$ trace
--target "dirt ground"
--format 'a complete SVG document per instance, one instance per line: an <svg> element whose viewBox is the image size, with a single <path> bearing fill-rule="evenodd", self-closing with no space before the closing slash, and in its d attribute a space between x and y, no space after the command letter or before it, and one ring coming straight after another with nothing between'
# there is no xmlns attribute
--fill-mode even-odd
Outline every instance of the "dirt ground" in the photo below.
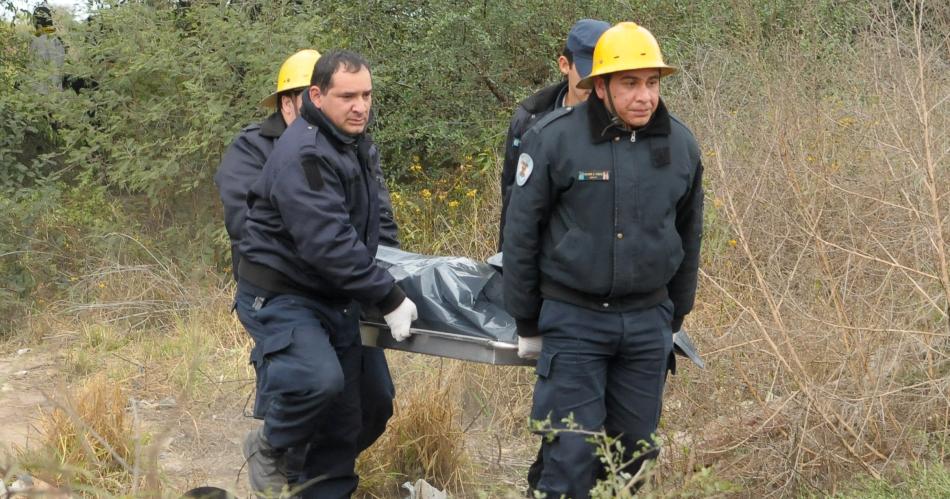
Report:
<svg viewBox="0 0 950 499"><path fill-rule="evenodd" d="M260 424L246 414L251 409L246 400L252 388L248 379L245 383L221 384L213 399L203 404L192 403L183 408L172 397L151 401L133 391L129 393L128 413L136 436L147 436L152 445L159 445L158 468L165 486L163 497L175 497L193 487L214 486L226 489L239 497L249 497L246 472L243 468L241 442L245 434ZM66 348L57 348L54 343L46 343L36 348L27 349L20 346L0 346L0 465L16 461L16 449L30 449L41 444L38 421L41 414L55 405L48 397L58 399L70 389ZM480 464L479 482L485 485L481 497L504 497L524 488L524 475L534 453L535 440L501 440L476 424L466 432L466 444L470 457ZM392 497L400 497L394 490Z"/></svg>
<svg viewBox="0 0 950 499"><path fill-rule="evenodd" d="M0 423L0 448L6 451L15 447L24 447L37 437L34 422L39 409L50 405L43 393L55 387L53 381L58 374L54 357L48 353L38 353L28 349L19 349L13 352L1 352L0 357Z"/></svg>
<svg viewBox="0 0 950 499"><path fill-rule="evenodd" d="M246 474L242 471L243 459L240 448L242 437L259 423L243 414L243 406L234 407L226 404L216 404L224 407L217 410L204 409L199 413L177 407L172 399L154 401L134 400L134 431L140 435L148 434L162 444L159 456L159 470L169 487L165 492L165 497L174 497L192 487L211 485L227 489L240 497L248 497ZM45 349L22 349L0 352L0 453L15 463L16 449L28 449L39 444L40 434L37 428L38 418L42 411L54 407L48 396L55 396L67 388L64 374L59 370L62 363L61 354Z"/></svg>

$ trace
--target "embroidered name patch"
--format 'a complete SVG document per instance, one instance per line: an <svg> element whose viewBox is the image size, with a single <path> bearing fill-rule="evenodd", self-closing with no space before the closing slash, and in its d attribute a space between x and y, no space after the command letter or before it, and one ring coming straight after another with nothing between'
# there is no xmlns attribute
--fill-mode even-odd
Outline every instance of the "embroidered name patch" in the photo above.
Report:
<svg viewBox="0 0 950 499"><path fill-rule="evenodd" d="M518 164L516 170L516 182L518 186L523 186L530 176L533 170L533 159L526 153L522 153L519 158Z"/></svg>
<svg viewBox="0 0 950 499"><path fill-rule="evenodd" d="M577 177L578 181L609 181L610 173L609 171L580 171Z"/></svg>

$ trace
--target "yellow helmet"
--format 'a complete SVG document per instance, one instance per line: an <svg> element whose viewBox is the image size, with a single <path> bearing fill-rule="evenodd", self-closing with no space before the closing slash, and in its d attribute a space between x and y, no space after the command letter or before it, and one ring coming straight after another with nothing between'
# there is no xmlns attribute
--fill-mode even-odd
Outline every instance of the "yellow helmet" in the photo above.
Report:
<svg viewBox="0 0 950 499"><path fill-rule="evenodd" d="M320 56L318 51L311 49L304 49L287 58L280 67L277 79L276 91L261 101L261 106L272 107L276 107L277 103L277 96L282 92L295 89L308 87L311 81L311 77L316 63Z"/></svg>
<svg viewBox="0 0 950 499"><path fill-rule="evenodd" d="M592 89L595 77L622 71L656 68L660 70L661 77L670 75L677 69L664 63L658 43L652 34L646 29L633 22L621 22L604 32L599 39L594 49L592 70L590 74L578 83L578 88Z"/></svg>

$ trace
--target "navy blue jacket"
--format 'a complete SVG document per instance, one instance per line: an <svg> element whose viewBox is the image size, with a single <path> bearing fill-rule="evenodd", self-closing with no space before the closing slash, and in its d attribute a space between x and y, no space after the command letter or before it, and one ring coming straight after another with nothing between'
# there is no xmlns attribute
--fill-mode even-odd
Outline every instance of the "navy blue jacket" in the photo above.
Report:
<svg viewBox="0 0 950 499"><path fill-rule="evenodd" d="M369 135L350 136L337 129L310 100L305 92L301 116L291 124L277 142L274 150L265 163L263 173L248 193L248 209L239 247L241 255L240 278L262 288L281 293L300 294L331 302L344 303L354 299L365 305L377 306L383 314L395 310L405 296L386 270L377 265L375 255L379 242L395 232L391 207L380 167L378 152Z"/></svg>
<svg viewBox="0 0 950 499"><path fill-rule="evenodd" d="M246 198L247 192L260 175L264 165L274 148L274 144L286 128L281 112L275 112L260 124L252 124L243 129L227 149L214 177L223 204L226 230L231 242L233 277L238 280L238 265L240 258L238 247L247 208Z"/></svg>
<svg viewBox="0 0 950 499"><path fill-rule="evenodd" d="M673 329L677 331L685 315L691 311L695 296L702 229L703 196L701 155L697 142L686 126L668 113L662 101L648 124L634 132L613 123L602 101L593 94L586 103L549 113L525 134L519 159L517 187L513 188L505 229L503 255L505 307L516 320L521 336L535 335L543 297L599 310L621 312L655 305L669 297L674 305Z"/></svg>
<svg viewBox="0 0 950 499"><path fill-rule="evenodd" d="M227 149L214 177L224 207L225 225L231 242L232 254L232 268L235 281L239 280L239 270L238 266L240 259L239 247L242 229L247 213L247 193L261 174L265 163L274 148L276 141L287 128L280 112L275 112L260 124L254 124L244 128ZM399 247L398 230L394 220L389 194L384 185L380 192L380 244L392 247Z"/></svg>

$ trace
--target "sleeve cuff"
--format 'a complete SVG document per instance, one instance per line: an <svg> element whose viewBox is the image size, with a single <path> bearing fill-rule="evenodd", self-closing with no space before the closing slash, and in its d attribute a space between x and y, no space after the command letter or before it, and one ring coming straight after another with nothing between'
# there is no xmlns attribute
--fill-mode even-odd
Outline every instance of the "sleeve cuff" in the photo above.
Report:
<svg viewBox="0 0 950 499"><path fill-rule="evenodd" d="M377 305L382 315L386 315L395 310L406 298L406 296L399 286L394 284L390 291Z"/></svg>
<svg viewBox="0 0 950 499"><path fill-rule="evenodd" d="M680 331L682 327L682 325L684 321L684 316L677 316L679 317L674 317L674 318L671 323L671 328L673 333Z"/></svg>
<svg viewBox="0 0 950 499"><path fill-rule="evenodd" d="M537 319L523 320L525 319L516 319L517 335L523 337L533 337L540 336L541 334L538 328L538 323Z"/></svg>

